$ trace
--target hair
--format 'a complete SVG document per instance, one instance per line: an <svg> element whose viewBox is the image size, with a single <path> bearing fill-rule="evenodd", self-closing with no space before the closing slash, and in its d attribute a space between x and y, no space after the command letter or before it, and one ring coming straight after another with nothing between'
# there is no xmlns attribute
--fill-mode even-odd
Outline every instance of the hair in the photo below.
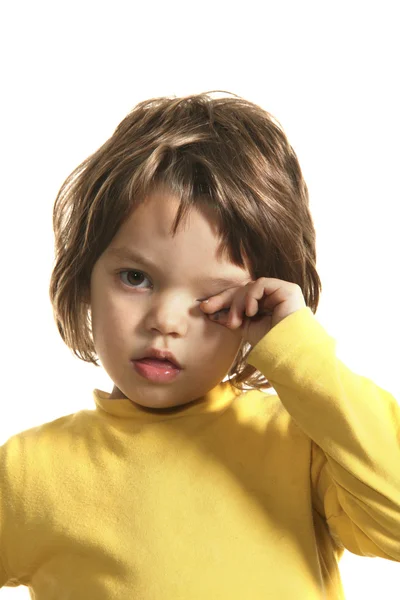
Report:
<svg viewBox="0 0 400 600"><path fill-rule="evenodd" d="M191 208L212 207L216 218L220 247L234 265L249 268L253 280L263 277L272 277L298 284L302 290L306 305L316 312L322 287L316 268L316 234L309 206L308 190L296 155L277 119L261 107L234 94L234 98L211 98L210 94L221 90L180 97L159 97L139 102L117 127L111 137L95 152L87 158L66 178L57 195L53 209L53 227L55 238L55 259L49 289L54 318L62 339L78 358L99 367L93 339L90 307L88 303L92 268L131 213L150 193L164 186L181 201L170 233L174 237L182 219L187 218ZM245 363L252 347L244 341L227 376L232 386L238 389L265 389L273 387L256 368Z"/></svg>

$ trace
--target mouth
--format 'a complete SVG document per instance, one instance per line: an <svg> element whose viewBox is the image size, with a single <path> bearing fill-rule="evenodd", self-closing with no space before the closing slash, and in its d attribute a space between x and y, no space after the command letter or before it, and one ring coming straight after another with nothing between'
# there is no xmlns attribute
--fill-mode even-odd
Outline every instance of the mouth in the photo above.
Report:
<svg viewBox="0 0 400 600"><path fill-rule="evenodd" d="M153 357L146 356L140 359L136 359L136 362L139 362L143 364L148 364L160 369L172 369L176 370L181 368L177 365L177 364L169 360L155 358Z"/></svg>
<svg viewBox="0 0 400 600"><path fill-rule="evenodd" d="M142 377L154 383L167 383L176 379L181 372L180 368L168 360L162 360L149 357L144 357L144 358L131 361L134 368Z"/></svg>
<svg viewBox="0 0 400 600"><path fill-rule="evenodd" d="M182 366L172 353L168 350L162 350L154 348L149 348L151 349L146 350L144 355L140 358L132 359L133 360L143 361L147 359L157 361L159 366L164 365L165 367L169 366L173 368L181 370Z"/></svg>

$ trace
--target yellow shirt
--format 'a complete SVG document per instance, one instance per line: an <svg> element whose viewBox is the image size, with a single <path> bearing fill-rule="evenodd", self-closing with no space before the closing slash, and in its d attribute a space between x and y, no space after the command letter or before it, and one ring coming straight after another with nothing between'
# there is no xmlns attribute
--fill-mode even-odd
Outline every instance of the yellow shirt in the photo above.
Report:
<svg viewBox="0 0 400 600"><path fill-rule="evenodd" d="M106 392L93 390L95 406L14 435L0 447L0 586L29 585L36 600L322 600L343 599L338 563L345 548L359 556L376 556L400 562L400 408L394 397L365 377L353 373L335 356L335 343L307 306L278 323L253 349L247 361L261 371L273 385L275 396L261 391L238 392L224 381L204 397L168 415L141 408L127 399L111 400Z"/></svg>

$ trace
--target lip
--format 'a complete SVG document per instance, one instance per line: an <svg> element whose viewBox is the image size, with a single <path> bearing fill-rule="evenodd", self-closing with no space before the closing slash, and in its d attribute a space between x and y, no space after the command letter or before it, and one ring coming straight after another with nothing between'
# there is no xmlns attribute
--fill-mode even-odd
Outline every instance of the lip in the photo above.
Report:
<svg viewBox="0 0 400 600"><path fill-rule="evenodd" d="M163 364L151 358L145 357L147 358L132 361L132 364L137 373L146 379L154 383L159 384L168 383L173 381L178 377L182 370L175 366Z"/></svg>
<svg viewBox="0 0 400 600"><path fill-rule="evenodd" d="M175 357L173 353L167 350L163 350L154 348L148 348L142 356L132 359L133 360L140 360L144 358L155 358L163 360L167 360L177 367L177 368L182 369L182 367L178 360Z"/></svg>

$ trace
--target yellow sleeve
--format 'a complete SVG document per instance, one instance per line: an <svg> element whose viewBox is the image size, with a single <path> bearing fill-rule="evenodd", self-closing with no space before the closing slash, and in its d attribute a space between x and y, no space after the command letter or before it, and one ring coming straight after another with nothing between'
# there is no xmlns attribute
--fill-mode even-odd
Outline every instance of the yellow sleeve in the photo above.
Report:
<svg viewBox="0 0 400 600"><path fill-rule="evenodd" d="M5 453L4 446L0 446L0 588L2 588L7 582L9 578L4 565L5 550L7 546L6 538L7 504L6 499L7 489L6 480Z"/></svg>
<svg viewBox="0 0 400 600"><path fill-rule="evenodd" d="M311 471L313 506L320 515L327 523L331 536L337 545L357 555L371 557L379 557L400 563L400 555L399 551L400 539L391 528L392 520L399 520L391 513L392 509L389 503L382 498L382 504L378 511L378 521L375 520L374 514L369 507L374 494L368 491L360 481L355 481L352 486L353 492L343 489L341 485L332 475L327 457L323 451L316 444L312 443L312 464ZM359 500L366 493L367 497L363 502ZM354 494L354 488L358 488L358 496Z"/></svg>
<svg viewBox="0 0 400 600"><path fill-rule="evenodd" d="M262 372L276 391L283 405L295 421L312 441L311 488L314 507L327 523L332 537L337 544L358 555L371 557L376 556L400 562L400 406L392 395L365 377L354 373L335 356L336 343L317 320L308 306L288 316L276 326L252 349L247 362Z"/></svg>
<svg viewBox="0 0 400 600"><path fill-rule="evenodd" d="M22 584L9 572L9 562L11 556L18 556L20 548L19 543L19 532L21 524L18 518L18 510L16 509L17 499L22 500L24 497L22 482L24 469L19 450L21 446L18 442L18 435L12 437L0 447L0 589L4 586L11 587L16 587Z"/></svg>
<svg viewBox="0 0 400 600"><path fill-rule="evenodd" d="M6 582L8 578L8 576L5 570L1 560L1 554L2 550L0 548L0 588L2 588ZM0 517L0 521L1 521L1 515ZM1 523L0 522L0 527L1 527Z"/></svg>

